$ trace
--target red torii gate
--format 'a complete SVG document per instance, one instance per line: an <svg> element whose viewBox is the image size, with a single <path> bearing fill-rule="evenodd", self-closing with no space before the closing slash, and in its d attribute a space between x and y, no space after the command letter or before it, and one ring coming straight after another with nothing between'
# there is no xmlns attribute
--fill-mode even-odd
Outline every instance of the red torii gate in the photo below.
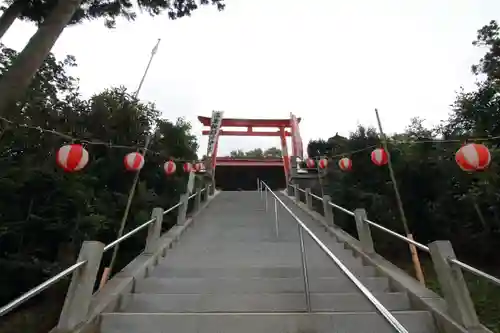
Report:
<svg viewBox="0 0 500 333"><path fill-rule="evenodd" d="M290 160L287 147L286 137L292 136L290 129L292 128L291 119L245 119L223 118L219 135L230 136L253 136L268 137L273 136L280 137L282 154L283 158L282 158L286 179L289 180L290 166ZM217 152L219 137L216 137L212 158L212 170L215 169L217 161ZM199 116L198 119L204 126L211 126L211 118L207 117ZM276 159L270 159L268 160L262 160L260 165L276 165ZM246 127L247 131L236 131L223 129L223 127ZM277 131L273 132L263 131L255 131L254 128L277 128ZM210 135L210 130L203 130L202 135ZM300 123L301 118L297 118L297 124ZM227 163L226 158L223 162Z"/></svg>

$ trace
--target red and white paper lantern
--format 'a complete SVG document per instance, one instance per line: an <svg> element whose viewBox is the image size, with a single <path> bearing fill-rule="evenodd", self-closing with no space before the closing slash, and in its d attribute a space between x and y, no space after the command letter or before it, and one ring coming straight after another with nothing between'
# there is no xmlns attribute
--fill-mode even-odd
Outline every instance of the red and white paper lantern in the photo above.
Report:
<svg viewBox="0 0 500 333"><path fill-rule="evenodd" d="M176 165L175 162L171 161L167 161L164 165L164 170L167 175L171 175L175 173L176 169Z"/></svg>
<svg viewBox="0 0 500 333"><path fill-rule="evenodd" d="M382 148L378 148L374 150L373 150L371 154L371 159L374 164L378 166L382 166L388 163L388 156L387 152L383 149Z"/></svg>
<svg viewBox="0 0 500 333"><path fill-rule="evenodd" d="M124 159L124 162L126 170L131 171L136 171L141 170L144 165L145 160L143 155L137 152L134 152L127 154Z"/></svg>
<svg viewBox="0 0 500 333"><path fill-rule="evenodd" d="M192 169L192 164L188 162L186 162L185 164L184 162L183 168L184 172L188 173L192 171L193 167Z"/></svg>
<svg viewBox="0 0 500 333"><path fill-rule="evenodd" d="M350 171L352 167L352 162L349 158L345 157L345 158L340 159L339 164L340 169L343 171Z"/></svg>
<svg viewBox="0 0 500 333"><path fill-rule="evenodd" d="M321 159L318 164L319 168L322 169L326 169L328 164L328 160L326 159Z"/></svg>
<svg viewBox="0 0 500 333"><path fill-rule="evenodd" d="M194 164L194 168L195 172L200 172L202 169L203 168L203 164L200 162Z"/></svg>
<svg viewBox="0 0 500 333"><path fill-rule="evenodd" d="M462 170L470 172L475 171L481 171L487 168L491 161L491 156L489 151L487 147L482 144L471 143L464 146L459 149L456 154L455 157L456 162Z"/></svg>
<svg viewBox="0 0 500 333"><path fill-rule="evenodd" d="M306 167L309 168L315 168L315 161L313 159L309 158L307 159L306 160Z"/></svg>
<svg viewBox="0 0 500 333"><path fill-rule="evenodd" d="M67 172L73 172L78 171L82 169L87 165L89 158L88 152L82 145L78 144L69 144L61 147L58 151L56 155L57 164L63 169Z"/></svg>

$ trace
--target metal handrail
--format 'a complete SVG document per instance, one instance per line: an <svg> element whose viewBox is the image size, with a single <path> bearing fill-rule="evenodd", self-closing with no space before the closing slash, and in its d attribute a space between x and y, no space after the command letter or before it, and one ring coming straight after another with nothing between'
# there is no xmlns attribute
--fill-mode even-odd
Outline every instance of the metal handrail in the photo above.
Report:
<svg viewBox="0 0 500 333"><path fill-rule="evenodd" d="M80 261L71 266L25 293L19 297L10 302L4 306L0 308L0 317L6 314L25 302L59 281L63 278L72 273L83 265L87 262L85 259L84 261ZM150 224L157 219L154 218L147 221L141 225L132 230L126 234L115 240L104 247L103 252L105 252L111 249L123 241L127 239ZM181 205L183 204L180 202L175 205L164 211L164 215L170 212ZM196 193L190 197L190 198L197 194Z"/></svg>
<svg viewBox="0 0 500 333"><path fill-rule="evenodd" d="M376 223L370 220L366 219L363 221L393 236L408 243L412 244L416 247L425 252L430 253L430 248L418 242L411 239L391 230Z"/></svg>
<svg viewBox="0 0 500 333"><path fill-rule="evenodd" d="M316 195L312 193L310 193L311 197L312 197L321 201L324 200L322 198L317 195Z"/></svg>
<svg viewBox="0 0 500 333"><path fill-rule="evenodd" d="M105 246L103 252L105 252L127 239L153 222L157 219L154 218L147 221L143 224L139 226L112 242ZM180 206L183 202L180 202L165 211L164 210L163 215L164 215L172 211L176 208Z"/></svg>
<svg viewBox="0 0 500 333"><path fill-rule="evenodd" d="M499 286L500 286L500 279L494 276L484 272L469 265L455 258L448 258L448 261L471 273L476 275L477 276L482 277Z"/></svg>
<svg viewBox="0 0 500 333"><path fill-rule="evenodd" d="M265 190L270 192L274 197L290 215L294 218L301 228L307 232L308 234L325 253L355 285L377 310L396 331L400 333L408 333L408 331L377 299L357 278L330 250L290 209L283 202L269 187L263 180L262 183L265 187Z"/></svg>
<svg viewBox="0 0 500 333"><path fill-rule="evenodd" d="M328 203L328 204L333 207L342 211L345 213L354 217L355 216L354 212L350 211L349 210L335 204L331 202Z"/></svg>
<svg viewBox="0 0 500 333"><path fill-rule="evenodd" d="M431 253L429 247L425 245L389 229L368 219L363 220L370 225L391 235L407 243L412 244L419 249L427 253ZM448 262L452 264L456 265L465 270L477 276L484 278L497 285L500 286L500 279L496 277L467 264L455 258L447 258ZM352 216L355 216L354 212L335 204L330 201L328 204L333 207L344 212L345 213ZM311 196L319 200L322 200L322 198L318 196L311 193ZM297 187L298 189L305 192L305 191Z"/></svg>
<svg viewBox="0 0 500 333"><path fill-rule="evenodd" d="M112 242L105 246L103 252L105 252L119 244L147 226L156 220L155 218L149 220L143 224L139 226Z"/></svg>
<svg viewBox="0 0 500 333"><path fill-rule="evenodd" d="M84 260L76 263L58 274L47 280L41 284L33 288L19 297L0 308L0 316L2 316L9 312L20 305L59 281L59 280L73 272L88 261Z"/></svg>
<svg viewBox="0 0 500 333"><path fill-rule="evenodd" d="M172 211L178 207L182 205L182 202L178 202L177 204L168 209L163 212L163 215L165 215Z"/></svg>

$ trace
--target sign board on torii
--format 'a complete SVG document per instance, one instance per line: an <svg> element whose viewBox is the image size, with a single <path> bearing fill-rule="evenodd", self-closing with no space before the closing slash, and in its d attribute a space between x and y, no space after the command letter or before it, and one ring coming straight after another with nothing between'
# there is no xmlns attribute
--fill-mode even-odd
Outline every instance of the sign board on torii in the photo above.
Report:
<svg viewBox="0 0 500 333"><path fill-rule="evenodd" d="M212 113L207 149L207 159L205 163L205 168L213 174L213 170L215 162L215 157L214 157L217 146L218 137L222 123L223 115L223 111L217 111L213 110Z"/></svg>
<svg viewBox="0 0 500 333"><path fill-rule="evenodd" d="M299 157L302 161L303 157L303 145L302 141L298 124L298 121L296 117L293 113L290 113L291 120L292 140L292 156Z"/></svg>

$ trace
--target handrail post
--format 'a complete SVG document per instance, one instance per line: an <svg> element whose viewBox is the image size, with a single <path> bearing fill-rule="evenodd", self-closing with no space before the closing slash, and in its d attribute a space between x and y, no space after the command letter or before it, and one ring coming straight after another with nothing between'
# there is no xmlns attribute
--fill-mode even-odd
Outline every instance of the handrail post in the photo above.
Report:
<svg viewBox="0 0 500 333"><path fill-rule="evenodd" d="M334 219L334 215L332 207L330 205L331 198L330 196L325 194L322 199L323 201L323 208L325 220L326 220L328 225L335 225Z"/></svg>
<svg viewBox="0 0 500 333"><path fill-rule="evenodd" d="M211 196L215 194L215 180L214 180L210 182L209 187L210 191L209 192L210 196Z"/></svg>
<svg viewBox="0 0 500 333"><path fill-rule="evenodd" d="M311 313L311 306L310 295L309 282L307 264L307 259L305 249L303 233L302 228L300 224L298 224L299 241L300 245L301 257L302 271L304 287L306 302L307 311Z"/></svg>
<svg viewBox="0 0 500 333"><path fill-rule="evenodd" d="M445 299L449 310L450 316L465 327L466 329L470 329L480 327L480 323L466 283L462 273L461 268L449 262L449 259L456 259L455 254L450 242L446 240L432 242L428 245L433 264Z"/></svg>
<svg viewBox="0 0 500 333"><path fill-rule="evenodd" d="M157 244L161 234L161 228L163 220L163 208L159 207L155 207L152 212L151 217L155 219L155 221L151 223L148 227L148 233L146 241L146 245L144 253L147 254L154 254L157 248Z"/></svg>
<svg viewBox="0 0 500 333"><path fill-rule="evenodd" d="M265 189L265 210L267 213L268 209L268 191L267 187L263 188Z"/></svg>
<svg viewBox="0 0 500 333"><path fill-rule="evenodd" d="M364 252L368 254L375 253L373 241L369 224L365 222L367 215L365 209L359 208L354 211L355 217L356 226L358 234L358 237Z"/></svg>
<svg viewBox="0 0 500 333"><path fill-rule="evenodd" d="M277 204L277 200L275 197L274 201L274 205L275 221L275 226L276 238L279 238L279 228L278 215Z"/></svg>
<svg viewBox="0 0 500 333"><path fill-rule="evenodd" d="M204 199L204 201L208 201L210 194L209 192L210 190L209 184L205 184Z"/></svg>
<svg viewBox="0 0 500 333"><path fill-rule="evenodd" d="M300 195L299 186L300 185L296 184L294 186L294 197L296 202L300 202Z"/></svg>
<svg viewBox="0 0 500 333"><path fill-rule="evenodd" d="M183 225L186 219L187 210L188 206L189 197L189 193L185 193L180 196L180 203L181 203L178 208L177 225Z"/></svg>
<svg viewBox="0 0 500 333"><path fill-rule="evenodd" d="M306 188L305 193L305 201L308 209L311 210L313 209L312 199L311 192L311 188Z"/></svg>
<svg viewBox="0 0 500 333"><path fill-rule="evenodd" d="M200 210L201 206L201 197L202 191L201 193L201 188L196 188L196 194L194 198L194 212L198 212Z"/></svg>
<svg viewBox="0 0 500 333"><path fill-rule="evenodd" d="M72 331L78 325L85 320L88 314L91 301L92 300L93 290L103 253L104 244L97 241L85 241L82 245L77 261L87 261L73 273L71 282L69 286L57 326L61 331Z"/></svg>

